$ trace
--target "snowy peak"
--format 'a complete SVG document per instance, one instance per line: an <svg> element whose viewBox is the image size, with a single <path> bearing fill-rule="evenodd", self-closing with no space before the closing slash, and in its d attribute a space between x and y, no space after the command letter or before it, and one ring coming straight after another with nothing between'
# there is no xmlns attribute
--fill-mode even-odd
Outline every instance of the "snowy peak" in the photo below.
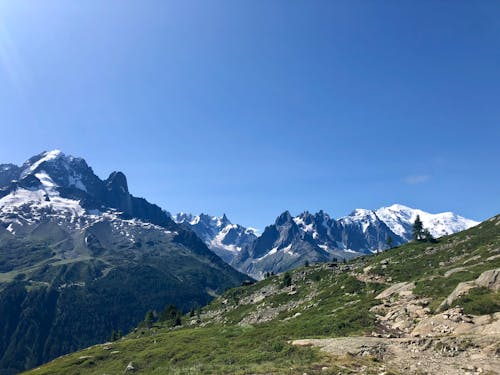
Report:
<svg viewBox="0 0 500 375"><path fill-rule="evenodd" d="M13 183L18 182L20 186L31 188L37 187L41 183L37 179L36 175L43 172L49 176L57 187L75 189L85 191L92 190L100 181L87 164L84 159L66 155L58 149L52 151L47 151L32 157L28 160L20 167L15 167L17 172L15 175L11 173L8 181L0 185L5 187L9 183ZM0 170L0 180L6 179L4 175Z"/></svg>
<svg viewBox="0 0 500 375"><path fill-rule="evenodd" d="M2 165L0 169L0 221L5 225L13 221L31 224L50 216L62 219L67 218L74 221L87 214L102 214L106 212L113 212L123 218L134 218L157 225L167 227L175 225L167 214L157 206L148 202L144 199L132 196L128 191L126 176L120 172L113 172L107 180L102 180L94 174L92 168L88 166L84 159L66 155L58 150L52 150L32 157L20 167L9 164Z"/></svg>
<svg viewBox="0 0 500 375"><path fill-rule="evenodd" d="M21 172L20 179L24 178L28 175L33 173L44 163L53 162L56 160L66 156L59 150L55 150L51 151L46 151L29 159L28 161L23 164L23 171Z"/></svg>
<svg viewBox="0 0 500 375"><path fill-rule="evenodd" d="M207 245L214 252L227 262L230 262L237 253L257 238L255 229L244 227L238 224L233 224L225 214L220 217L206 214L194 215L182 212L172 216L173 220L177 223L189 226Z"/></svg>
<svg viewBox="0 0 500 375"><path fill-rule="evenodd" d="M376 211L378 217L380 217L391 229L395 233L409 241L412 237L412 226L417 216L419 216L422 222L424 227L428 229L435 238L459 232L474 226L479 223L451 212L446 212L433 214L417 209L398 204L387 207L382 207Z"/></svg>

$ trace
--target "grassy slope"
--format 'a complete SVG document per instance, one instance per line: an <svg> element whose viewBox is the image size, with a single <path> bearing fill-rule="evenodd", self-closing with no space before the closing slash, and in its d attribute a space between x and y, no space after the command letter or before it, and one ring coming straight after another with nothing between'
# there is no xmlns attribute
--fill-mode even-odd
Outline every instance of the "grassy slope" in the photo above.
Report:
<svg viewBox="0 0 500 375"><path fill-rule="evenodd" d="M258 374L333 373L349 373L341 366L354 364L340 363L311 348L291 347L286 340L297 338L361 335L374 330L374 317L368 310L377 303L373 297L380 291L386 288L387 284L360 282L352 273L362 273L366 267L371 267L371 276L378 275L391 282L412 281L416 283L415 293L432 299L431 307L435 309L459 282L472 280L486 270L500 267L500 247L500 215L467 231L440 239L438 244L411 243L375 256L356 260L348 264L355 271L332 269L322 264L292 271L296 292L281 287L281 276L275 276L249 287L242 287L230 290L204 309L201 318L203 324L174 330L160 324L151 330L138 330L112 345L112 349L97 346L57 359L30 373L37 374L120 374L131 360L141 373L162 374L192 374L196 373L217 374ZM497 309L498 294L478 289L465 300L457 301L471 312L482 312ZM274 315L272 320L259 324L237 324L261 311L270 311L285 305L289 308ZM356 365L375 366L369 359L356 358ZM458 267L465 267L464 271L453 273L445 278L445 273ZM331 370L321 371L322 366L328 366Z"/></svg>

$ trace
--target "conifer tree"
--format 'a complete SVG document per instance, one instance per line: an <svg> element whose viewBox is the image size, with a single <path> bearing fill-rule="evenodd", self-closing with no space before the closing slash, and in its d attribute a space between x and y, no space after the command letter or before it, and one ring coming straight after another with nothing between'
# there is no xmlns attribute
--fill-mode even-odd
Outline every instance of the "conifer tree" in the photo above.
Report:
<svg viewBox="0 0 500 375"><path fill-rule="evenodd" d="M418 241L424 239L424 231L423 224L418 214L413 225L413 240Z"/></svg>
<svg viewBox="0 0 500 375"><path fill-rule="evenodd" d="M435 238L432 235L428 229L424 229L423 232L423 239L427 242L436 242Z"/></svg>

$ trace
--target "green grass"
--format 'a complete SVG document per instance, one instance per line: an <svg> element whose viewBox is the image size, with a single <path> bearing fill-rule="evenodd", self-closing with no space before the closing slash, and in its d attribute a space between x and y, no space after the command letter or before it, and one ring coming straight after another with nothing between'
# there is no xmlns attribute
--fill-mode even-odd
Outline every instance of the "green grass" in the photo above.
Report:
<svg viewBox="0 0 500 375"><path fill-rule="evenodd" d="M459 299L454 302L453 306L461 306L467 314L481 315L490 314L500 311L500 292L494 292L486 288L475 288L471 290L470 289L469 293L463 296Z"/></svg>
<svg viewBox="0 0 500 375"><path fill-rule="evenodd" d="M275 337L264 327L256 328L231 326L233 327L216 327L197 329L184 329L153 334L139 338L130 338L114 343L111 351L98 346L80 352L78 357L72 356L64 357L47 365L42 372L34 370L34 373L53 374L65 373L78 374L109 373L121 373L130 361L143 373L188 373L192 371L202 374L223 373L240 374L251 373L267 373L271 371L303 368L311 363L321 362L321 356L317 351L306 348L300 348L290 345L281 337ZM92 356L87 359L78 359L84 356ZM121 351L117 354L111 354L112 351Z"/></svg>

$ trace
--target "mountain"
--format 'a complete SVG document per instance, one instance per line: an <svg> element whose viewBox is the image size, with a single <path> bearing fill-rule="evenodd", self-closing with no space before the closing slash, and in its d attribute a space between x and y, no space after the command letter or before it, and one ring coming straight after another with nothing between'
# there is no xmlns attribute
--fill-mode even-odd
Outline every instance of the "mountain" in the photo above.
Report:
<svg viewBox="0 0 500 375"><path fill-rule="evenodd" d="M280 215L273 225L266 227L261 237L245 248L231 263L236 268L256 278L262 278L266 272L277 273L302 265L306 262L325 262L334 259L348 259L378 250L386 248L386 240L389 235L393 238L395 244L401 244L406 242L390 230L372 211L364 210L356 210L350 215L339 220L332 219L329 215L322 211L312 214L306 211L293 218L288 211Z"/></svg>
<svg viewBox="0 0 500 375"><path fill-rule="evenodd" d="M211 250L228 263L245 247L251 243L257 238L256 231L251 228L246 228L238 224L232 224L225 214L221 217L207 215L202 213L196 216L184 213L178 213L172 217L176 223L186 225L194 231L207 245Z"/></svg>
<svg viewBox="0 0 500 375"><path fill-rule="evenodd" d="M335 259L348 259L365 254L370 254L387 249L387 238L391 237L393 246L398 246L411 240L412 226L416 216L420 215L425 227L436 237L457 232L479 224L452 213L432 214L400 205L393 206L376 210L356 209L349 215L335 220L323 211L313 214L306 211L294 217L287 211L280 215L273 225L266 227L262 235L242 249L233 259L230 264L237 269L256 278L261 278L267 273L278 273L302 265L306 262L323 262Z"/></svg>
<svg viewBox="0 0 500 375"><path fill-rule="evenodd" d="M28 373L33 375L80 374L116 374L134 372L148 374L185 374L192 373L215 374L423 374L498 374L500 330L500 214L470 229L439 239L437 243L413 242L367 257L359 257L345 264L313 264L290 270L288 279L281 275L274 275L252 285L230 289L202 309L198 316L184 315L183 326L172 329L166 322L155 322L151 329L139 329L121 340L92 347L52 361ZM282 221L293 227L289 214L282 217Z"/></svg>
<svg viewBox="0 0 500 375"><path fill-rule="evenodd" d="M175 223L166 211L142 198L135 197L129 193L125 174L114 171L105 181L97 177L84 159L72 157L56 150L42 153L31 158L20 167L10 164L0 166L0 374L10 374L35 366L52 358L107 339L113 330L127 332L141 320L148 309L160 310L171 303L184 310L203 305L229 287L239 285L249 278L231 268L211 251L190 229Z"/></svg>
<svg viewBox="0 0 500 375"><path fill-rule="evenodd" d="M394 233L408 241L412 240L412 226L418 214L419 215L424 227L428 229L435 238L437 238L459 232L479 224L479 222L465 218L454 213L448 212L433 214L417 209L415 209L398 204L381 208L375 211L376 214Z"/></svg>

